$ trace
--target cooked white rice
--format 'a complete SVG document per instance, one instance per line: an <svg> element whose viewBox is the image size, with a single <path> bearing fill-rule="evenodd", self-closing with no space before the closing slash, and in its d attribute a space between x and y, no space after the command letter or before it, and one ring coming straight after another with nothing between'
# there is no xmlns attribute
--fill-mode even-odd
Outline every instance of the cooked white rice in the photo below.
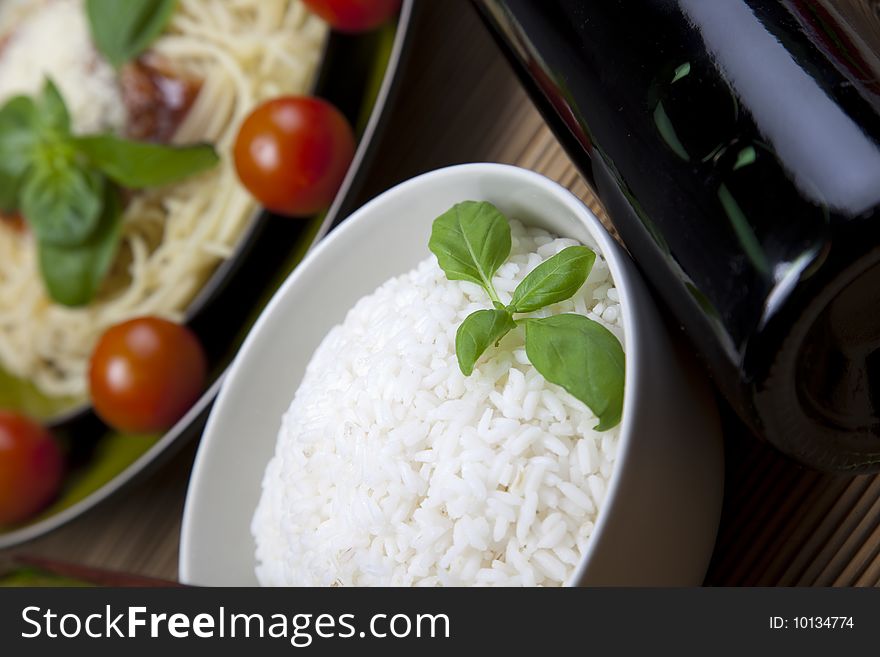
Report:
<svg viewBox="0 0 880 657"><path fill-rule="evenodd" d="M472 283L448 281L433 256L408 273L392 279L356 304L342 324L332 329L316 351L282 424L275 454L265 473L262 497L251 526L257 545L257 576L262 585L562 585L571 576L588 543L612 473L618 441L618 429L598 434L594 413L561 388L547 382L527 361L521 331L516 330L481 358L470 378L461 375L453 346L457 327L469 313L490 305L484 291ZM543 260L576 243L512 221L513 253L493 281L505 304L519 281ZM599 256L584 288L574 298L550 308L550 312L578 312L600 322L623 340L619 303L605 260Z"/></svg>

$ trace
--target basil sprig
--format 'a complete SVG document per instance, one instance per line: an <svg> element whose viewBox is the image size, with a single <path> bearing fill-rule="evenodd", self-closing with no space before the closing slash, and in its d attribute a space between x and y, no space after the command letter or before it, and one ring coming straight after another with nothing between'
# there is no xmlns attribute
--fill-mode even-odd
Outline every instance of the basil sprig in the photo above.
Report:
<svg viewBox="0 0 880 657"><path fill-rule="evenodd" d="M116 68L135 58L148 48L166 27L177 5L177 0L86 0L86 10L94 44L106 59Z"/></svg>
<svg viewBox="0 0 880 657"><path fill-rule="evenodd" d="M531 363L547 381L561 386L591 409L599 420L596 430L604 431L617 425L621 420L624 389L625 357L619 340L601 324L579 314L563 314L541 318L528 317L516 319L515 314L532 313L572 297L584 284L595 261L596 254L584 246L568 247L539 265L520 282L507 306L502 305L491 279L510 254L511 240L509 223L502 213L490 203L467 201L455 206L434 221L429 246L449 280L466 280L483 286L495 308L475 311L465 319L456 333L456 356L462 373L469 377L482 354L520 324L525 326L526 353Z"/></svg>
<svg viewBox="0 0 880 657"><path fill-rule="evenodd" d="M0 108L0 210L21 212L36 238L41 273L49 296L56 302L70 306L83 306L94 297L117 252L121 234L122 207L119 186L134 189L169 184L213 167L219 161L214 149L207 144L179 147L140 143L108 135L73 136L68 111L55 85L49 80L38 98L14 97Z"/></svg>

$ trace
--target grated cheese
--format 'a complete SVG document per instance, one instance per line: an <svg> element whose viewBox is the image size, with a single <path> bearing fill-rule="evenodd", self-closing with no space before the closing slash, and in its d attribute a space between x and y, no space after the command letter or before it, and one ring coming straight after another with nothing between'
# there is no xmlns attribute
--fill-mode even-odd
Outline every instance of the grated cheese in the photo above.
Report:
<svg viewBox="0 0 880 657"><path fill-rule="evenodd" d="M115 70L97 52L93 46L82 0L35 0L29 3L17 3L13 10L4 13L5 24L0 25L1 40L9 39L0 47L0 104L16 95L34 95L41 91L46 77L50 77L60 90L71 114L74 132L89 133L111 131L118 132L125 124L127 116Z"/></svg>

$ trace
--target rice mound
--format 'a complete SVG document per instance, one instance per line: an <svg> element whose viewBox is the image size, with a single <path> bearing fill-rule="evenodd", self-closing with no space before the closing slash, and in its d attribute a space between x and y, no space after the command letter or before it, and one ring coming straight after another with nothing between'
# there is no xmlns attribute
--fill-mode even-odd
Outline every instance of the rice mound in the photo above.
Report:
<svg viewBox="0 0 880 657"><path fill-rule="evenodd" d="M619 428L598 434L594 413L560 387L549 383L527 362L521 330L514 331L480 358L471 377L461 375L454 347L456 329L469 313L491 306L484 291L472 283L447 280L433 256L408 273L390 280L355 305L342 324L332 329L315 352L280 429L275 454L265 472L262 496L251 526L257 547L257 577L264 586L561 585L571 576L589 541L615 461ZM505 304L516 286L539 263L576 242L511 222L513 251L493 281ZM618 297L606 263L600 254L587 281L575 297L539 313L578 312L602 323L623 340Z"/></svg>

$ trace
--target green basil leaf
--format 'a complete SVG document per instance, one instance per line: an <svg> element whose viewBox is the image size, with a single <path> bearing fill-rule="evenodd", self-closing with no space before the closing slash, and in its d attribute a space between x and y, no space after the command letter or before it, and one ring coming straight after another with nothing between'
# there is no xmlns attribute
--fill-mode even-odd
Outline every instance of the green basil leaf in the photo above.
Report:
<svg viewBox="0 0 880 657"><path fill-rule="evenodd" d="M585 282L596 258L595 253L585 246L570 246L542 263L526 276L514 292L510 306L512 312L521 313L531 312L568 299L574 295Z"/></svg>
<svg viewBox="0 0 880 657"><path fill-rule="evenodd" d="M100 220L96 230L85 243L77 246L61 246L38 241L39 263L45 286L50 297L58 303L69 306L83 306L93 299L116 256L121 234L122 206L118 191L112 185L106 185Z"/></svg>
<svg viewBox="0 0 880 657"><path fill-rule="evenodd" d="M47 79L42 94L36 102L31 98L22 96L12 98L0 110L0 188L0 207L6 210L19 209L24 203L20 197L25 187L25 179L28 172L43 165L44 173L47 168L55 169L67 167L65 146L70 126L70 118L63 100L53 82Z"/></svg>
<svg viewBox="0 0 880 657"><path fill-rule="evenodd" d="M106 179L94 170L77 168L71 164L37 161L25 180L21 193L21 210L35 234L38 242L63 246L73 246L84 243L96 229L101 216L106 183Z"/></svg>
<svg viewBox="0 0 880 657"><path fill-rule="evenodd" d="M458 362L463 375L468 376L472 373L476 362L489 346L495 344L516 326L512 317L506 310L493 309L476 311L468 316L457 330L455 343Z"/></svg>
<svg viewBox="0 0 880 657"><path fill-rule="evenodd" d="M526 353L531 363L547 381L559 385L590 408L600 420L596 430L604 431L617 425L621 421L624 394L625 356L620 342L608 329L584 316L576 314L561 314L539 319L529 319L526 323Z"/></svg>
<svg viewBox="0 0 880 657"><path fill-rule="evenodd" d="M117 68L141 54L162 32L169 22L177 4L176 0L87 0L86 10L94 43L108 61Z"/></svg>
<svg viewBox="0 0 880 657"><path fill-rule="evenodd" d="M133 141L109 135L97 135L78 138L73 142L78 151L116 183L128 188L135 189L167 185L212 168L220 160L212 146L205 144L182 146L171 146Z"/></svg>
<svg viewBox="0 0 880 657"><path fill-rule="evenodd" d="M10 177L17 178L23 174L30 165L33 158L33 154L40 140L39 113L36 105L30 97L19 96L11 99L0 108L0 166Z"/></svg>
<svg viewBox="0 0 880 657"><path fill-rule="evenodd" d="M470 281L482 286L496 299L491 280L497 270L509 255L511 248L511 236L508 221L496 207L487 202L466 201L458 204L434 220L429 245L430 250L437 258L448 279Z"/></svg>
<svg viewBox="0 0 880 657"><path fill-rule="evenodd" d="M0 211L7 212L12 212L18 209L18 202L20 187L21 187L22 177L11 173L2 167L0 167Z"/></svg>
<svg viewBox="0 0 880 657"><path fill-rule="evenodd" d="M63 136L70 135L71 118L65 103L57 87L51 79L47 78L45 82L43 91L39 101L40 120L44 130L55 131Z"/></svg>

